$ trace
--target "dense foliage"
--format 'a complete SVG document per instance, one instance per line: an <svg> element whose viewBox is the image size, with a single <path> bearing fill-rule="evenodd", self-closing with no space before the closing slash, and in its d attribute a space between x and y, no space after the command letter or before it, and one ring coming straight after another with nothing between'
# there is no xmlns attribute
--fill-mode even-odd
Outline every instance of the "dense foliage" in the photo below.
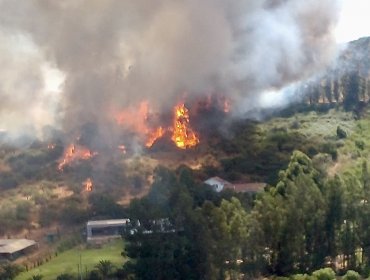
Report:
<svg viewBox="0 0 370 280"><path fill-rule="evenodd" d="M370 214L370 175L366 162L363 163L363 169L360 178L350 173L329 178L315 168L310 158L301 152L295 150L287 168L279 173L279 182L258 195L252 210L248 210L252 205L243 205L237 197L223 197L203 190L208 187L193 182L191 171L187 169L179 170L176 174L165 168L158 168L153 186L148 196L131 204L130 210L142 224L150 225L153 221L168 217L173 225L174 231L165 231L153 227L151 233L139 232L133 234L127 233L126 237L129 241L125 253L131 260L125 266L125 273L135 275L139 279L224 279L229 277L235 279L242 274L254 276L264 274L289 275L299 273L310 273L323 267L330 266L338 271L352 269L366 274L370 265L370 235L368 218Z"/></svg>

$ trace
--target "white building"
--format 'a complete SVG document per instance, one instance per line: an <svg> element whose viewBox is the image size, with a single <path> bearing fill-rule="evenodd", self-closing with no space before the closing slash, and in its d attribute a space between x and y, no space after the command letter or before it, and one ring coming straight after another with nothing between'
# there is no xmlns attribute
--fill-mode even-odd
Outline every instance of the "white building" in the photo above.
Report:
<svg viewBox="0 0 370 280"><path fill-rule="evenodd" d="M122 234L125 227L126 226L130 223L130 219L112 219L110 220L106 220L88 221L87 226L87 241L91 241L95 239L120 238Z"/></svg>

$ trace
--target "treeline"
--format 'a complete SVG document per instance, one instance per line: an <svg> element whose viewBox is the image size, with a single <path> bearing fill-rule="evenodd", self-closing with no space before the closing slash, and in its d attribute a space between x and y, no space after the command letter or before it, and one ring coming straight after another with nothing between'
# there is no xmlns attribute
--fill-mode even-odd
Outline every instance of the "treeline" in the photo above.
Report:
<svg viewBox="0 0 370 280"><path fill-rule="evenodd" d="M362 76L359 71L353 71L340 74L338 73L332 73L323 78L318 81L317 80L306 83L296 90L301 95L302 93L305 97L304 99L309 105L322 104L343 104L343 107L347 110L353 110L358 108L361 103L367 103L370 98L370 80L366 77Z"/></svg>
<svg viewBox="0 0 370 280"><path fill-rule="evenodd" d="M130 260L124 265L124 274L139 279L239 279L242 275L253 278L263 275L290 275L300 273L310 273L324 267L331 267L339 273L352 269L358 271L364 276L368 276L370 268L370 174L365 161L361 174L345 174L341 177L328 178L314 167L309 157L297 150L292 156L288 168L279 173L279 183L268 188L253 201L250 196L229 192L216 194L205 185L193 181L192 171L186 168L181 168L175 172L161 167L157 169L154 183L149 195L140 200L133 201L129 209L130 217L140 219L141 224L152 223L154 219L169 218L175 230L171 232L154 231L150 234L146 233L126 234L128 242L124 253Z"/></svg>
<svg viewBox="0 0 370 280"><path fill-rule="evenodd" d="M310 105L325 104L343 104L346 110L357 110L361 109L361 104L370 100L370 59L369 55L370 45L370 37L366 37L349 43L345 49L341 50L337 58L324 74L308 82L301 85L297 90L297 96L303 96L303 100Z"/></svg>

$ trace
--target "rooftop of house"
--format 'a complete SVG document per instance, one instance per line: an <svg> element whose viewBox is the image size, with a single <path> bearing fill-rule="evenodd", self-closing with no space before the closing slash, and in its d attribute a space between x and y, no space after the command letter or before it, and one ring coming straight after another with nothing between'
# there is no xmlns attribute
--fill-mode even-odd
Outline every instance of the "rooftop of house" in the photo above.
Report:
<svg viewBox="0 0 370 280"><path fill-rule="evenodd" d="M233 184L217 176L214 177L212 177L208 179L205 181L204 182L204 183L209 184L213 184L215 182L220 183L226 185L231 185Z"/></svg>
<svg viewBox="0 0 370 280"><path fill-rule="evenodd" d="M0 254L11 254L22 250L32 246L36 244L37 243L33 240L23 239L0 239Z"/></svg>
<svg viewBox="0 0 370 280"><path fill-rule="evenodd" d="M228 189L233 190L236 192L247 192L254 193L262 191L266 185L267 184L262 182L244 183L232 183L225 180L217 176L210 178L203 182L206 184L211 186L217 184L223 185L223 190Z"/></svg>
<svg viewBox="0 0 370 280"><path fill-rule="evenodd" d="M87 222L87 226L107 226L122 226L127 224L127 223L131 221L128 219L112 219L108 220L103 220L89 221Z"/></svg>
<svg viewBox="0 0 370 280"><path fill-rule="evenodd" d="M254 182L256 183L237 183L232 185L228 185L224 187L227 189L230 189L235 191L236 192L245 192L256 193L261 191L265 188L266 184L267 183L258 182Z"/></svg>

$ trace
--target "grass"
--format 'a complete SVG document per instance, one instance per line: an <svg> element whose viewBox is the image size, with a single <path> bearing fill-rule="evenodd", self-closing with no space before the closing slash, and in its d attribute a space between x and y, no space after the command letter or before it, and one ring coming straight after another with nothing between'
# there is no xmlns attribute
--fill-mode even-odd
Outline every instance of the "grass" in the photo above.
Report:
<svg viewBox="0 0 370 280"><path fill-rule="evenodd" d="M48 262L40 266L20 274L15 280L28 280L34 275L39 274L43 276L43 280L54 280L59 275L63 273L67 273L78 274L78 265L80 262L80 256L81 254L81 259L83 274L83 278L86 278L86 271L91 271L100 260L109 260L117 267L122 266L124 260L121 254L123 248L123 244L122 240L118 240L109 243L99 249L89 248L81 248L77 247L66 251L53 258Z"/></svg>

